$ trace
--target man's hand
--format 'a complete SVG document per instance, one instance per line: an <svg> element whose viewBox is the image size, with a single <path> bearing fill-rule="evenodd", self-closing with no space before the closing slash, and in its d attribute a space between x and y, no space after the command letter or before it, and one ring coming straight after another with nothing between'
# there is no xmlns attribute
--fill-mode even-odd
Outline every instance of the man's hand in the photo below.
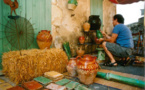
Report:
<svg viewBox="0 0 145 90"><path fill-rule="evenodd" d="M101 31L101 32L104 38L105 36L106 38L106 33L103 31Z"/></svg>
<svg viewBox="0 0 145 90"><path fill-rule="evenodd" d="M99 41L100 44L103 40L104 42L104 38L100 38L98 41Z"/></svg>

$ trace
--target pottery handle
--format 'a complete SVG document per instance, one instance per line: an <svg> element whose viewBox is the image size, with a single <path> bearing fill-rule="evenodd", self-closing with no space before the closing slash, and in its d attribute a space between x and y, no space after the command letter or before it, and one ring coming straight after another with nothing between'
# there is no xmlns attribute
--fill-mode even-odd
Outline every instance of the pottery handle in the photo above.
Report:
<svg viewBox="0 0 145 90"><path fill-rule="evenodd" d="M96 59L98 58L94 56L95 61Z"/></svg>
<svg viewBox="0 0 145 90"><path fill-rule="evenodd" d="M94 60L97 62L95 62L97 66L98 69L99 65L96 60L98 58L94 56Z"/></svg>
<svg viewBox="0 0 145 90"><path fill-rule="evenodd" d="M81 56L77 56L76 59L76 64L78 60L80 58L81 60Z"/></svg>

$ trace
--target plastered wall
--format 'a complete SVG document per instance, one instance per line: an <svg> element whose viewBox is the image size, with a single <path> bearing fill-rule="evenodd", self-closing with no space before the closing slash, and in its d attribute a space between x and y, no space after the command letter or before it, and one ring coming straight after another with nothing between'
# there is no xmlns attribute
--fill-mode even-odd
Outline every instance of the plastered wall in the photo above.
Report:
<svg viewBox="0 0 145 90"><path fill-rule="evenodd" d="M113 17L116 13L116 5L112 3L108 0L104 0L103 3L103 29L107 34L111 35L113 28L113 23L112 25Z"/></svg>
<svg viewBox="0 0 145 90"><path fill-rule="evenodd" d="M52 26L53 45L54 47L59 48L63 48L60 46L62 46L61 44L66 41L69 41L71 45L73 42L73 44L77 44L78 38L78 37L82 35L82 26L84 22L88 20L88 18L90 15L90 0L76 0L78 1L78 5L74 11L73 10L69 10L67 6L68 4L68 0L52 0L52 18L51 22Z"/></svg>

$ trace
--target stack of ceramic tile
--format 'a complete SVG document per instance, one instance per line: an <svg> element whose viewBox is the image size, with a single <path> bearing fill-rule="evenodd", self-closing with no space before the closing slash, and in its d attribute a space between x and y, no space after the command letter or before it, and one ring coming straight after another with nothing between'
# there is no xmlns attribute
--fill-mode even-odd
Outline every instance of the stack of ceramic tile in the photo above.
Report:
<svg viewBox="0 0 145 90"><path fill-rule="evenodd" d="M25 89L19 86L15 86L13 87L12 87L6 90L25 90Z"/></svg>
<svg viewBox="0 0 145 90"><path fill-rule="evenodd" d="M52 82L53 81L45 77L41 76L39 77L34 78L35 81L39 82L44 85L46 85Z"/></svg>
<svg viewBox="0 0 145 90"><path fill-rule="evenodd" d="M65 86L58 85L53 83L52 83L47 86L46 87L47 89L54 90L67 90Z"/></svg>
<svg viewBox="0 0 145 90"><path fill-rule="evenodd" d="M31 81L27 82L24 82L22 85L25 89L30 90L37 90L42 88L43 86L37 82L35 81Z"/></svg>
<svg viewBox="0 0 145 90"><path fill-rule="evenodd" d="M54 81L52 82L55 82L59 80L63 79L64 75L55 71L49 71L51 72L46 72L45 71L44 76L49 78L50 79Z"/></svg>
<svg viewBox="0 0 145 90"><path fill-rule="evenodd" d="M1 83L0 86L0 90L6 90L13 87L13 86L8 83Z"/></svg>

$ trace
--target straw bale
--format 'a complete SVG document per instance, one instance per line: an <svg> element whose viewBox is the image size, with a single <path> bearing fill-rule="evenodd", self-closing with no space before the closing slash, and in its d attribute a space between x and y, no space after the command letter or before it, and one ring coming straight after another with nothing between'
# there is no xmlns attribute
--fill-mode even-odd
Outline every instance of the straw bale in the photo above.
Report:
<svg viewBox="0 0 145 90"><path fill-rule="evenodd" d="M62 73L66 71L66 67L68 60L68 58L66 54L63 50L54 48L50 48L52 49L47 50L49 49L40 50L38 49L26 50L22 50L20 56L20 51L11 51L3 54L2 58L3 72L4 74L10 78L13 82L17 84L19 83L23 83L23 82L31 80L36 77L43 75L44 73L52 70L55 71Z"/></svg>

